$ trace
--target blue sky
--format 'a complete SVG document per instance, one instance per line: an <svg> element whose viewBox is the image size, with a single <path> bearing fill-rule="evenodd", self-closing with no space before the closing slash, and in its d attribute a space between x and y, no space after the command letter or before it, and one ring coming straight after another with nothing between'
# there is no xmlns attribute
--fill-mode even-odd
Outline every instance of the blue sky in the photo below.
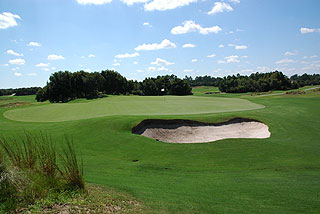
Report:
<svg viewBox="0 0 320 214"><path fill-rule="evenodd" d="M45 86L51 73L61 70L77 71L84 70L91 72L109 69L114 69L129 79L142 80L146 77L170 74L174 74L180 77L205 75L216 76L224 76L238 73L248 75L253 72L269 72L277 69L287 75L309 73L320 73L320 0L155 0L0 0L0 88L39 86Z"/></svg>

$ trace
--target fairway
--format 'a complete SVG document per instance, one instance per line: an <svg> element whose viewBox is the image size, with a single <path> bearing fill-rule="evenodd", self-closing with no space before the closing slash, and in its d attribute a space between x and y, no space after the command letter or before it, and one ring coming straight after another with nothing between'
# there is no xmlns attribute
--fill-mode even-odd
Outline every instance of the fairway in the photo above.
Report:
<svg viewBox="0 0 320 214"><path fill-rule="evenodd" d="M66 103L52 104L16 109L7 111L3 114L7 119L26 122L56 122L74 120L84 119L107 116L118 115L184 115L193 114L216 113L250 110L264 108L264 105L256 104L247 100L235 98L206 97L184 96L160 96L156 97L140 96L113 96L105 98L81 103Z"/></svg>

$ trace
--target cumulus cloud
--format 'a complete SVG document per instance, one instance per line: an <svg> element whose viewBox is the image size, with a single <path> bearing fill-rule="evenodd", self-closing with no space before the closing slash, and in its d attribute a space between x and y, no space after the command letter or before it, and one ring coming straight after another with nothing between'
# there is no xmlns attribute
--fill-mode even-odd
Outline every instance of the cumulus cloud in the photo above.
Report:
<svg viewBox="0 0 320 214"><path fill-rule="evenodd" d="M48 67L48 64L42 63L43 62L40 63L34 66L39 67Z"/></svg>
<svg viewBox="0 0 320 214"><path fill-rule="evenodd" d="M12 55L19 56L23 56L22 52L21 54L17 53L12 50L7 50L7 52L5 53Z"/></svg>
<svg viewBox="0 0 320 214"><path fill-rule="evenodd" d="M240 0L228 0L231 2L236 4L240 3Z"/></svg>
<svg viewBox="0 0 320 214"><path fill-rule="evenodd" d="M120 63L114 63L113 66L120 66Z"/></svg>
<svg viewBox="0 0 320 214"><path fill-rule="evenodd" d="M193 70L191 69L185 69L184 72L189 73L189 72L193 72Z"/></svg>
<svg viewBox="0 0 320 214"><path fill-rule="evenodd" d="M18 59L9 60L10 65L11 64L18 65L24 65L25 64L25 60L23 59L18 58Z"/></svg>
<svg viewBox="0 0 320 214"><path fill-rule="evenodd" d="M168 40L169 39L164 39L160 44L156 43L148 44L144 44L140 45L134 49L137 51L138 51L145 50L143 51L152 50L156 50L163 49L176 48L176 45Z"/></svg>
<svg viewBox="0 0 320 214"><path fill-rule="evenodd" d="M240 62L239 57L240 56L234 55L226 57L225 56L226 63L239 63Z"/></svg>
<svg viewBox="0 0 320 214"><path fill-rule="evenodd" d="M127 5L131 6L132 5L136 3L145 3L149 1L150 0L120 0Z"/></svg>
<svg viewBox="0 0 320 214"><path fill-rule="evenodd" d="M41 46L40 43L36 42L30 42L26 45L28 46L35 47L40 47Z"/></svg>
<svg viewBox="0 0 320 214"><path fill-rule="evenodd" d="M9 12L2 12L4 13L0 14L0 29L6 29L12 27L17 26L17 22L16 19L20 19L21 21L21 17L19 15L13 14Z"/></svg>
<svg viewBox="0 0 320 214"><path fill-rule="evenodd" d="M157 71L169 71L169 69L163 66L158 68L157 67Z"/></svg>
<svg viewBox="0 0 320 214"><path fill-rule="evenodd" d="M78 3L84 5L88 5L86 4L91 5L89 4L97 5L101 5L112 2L112 0L77 0Z"/></svg>
<svg viewBox="0 0 320 214"><path fill-rule="evenodd" d="M281 60L276 62L276 64L280 64L293 63L294 61L294 60L286 58L287 59L283 59Z"/></svg>
<svg viewBox="0 0 320 214"><path fill-rule="evenodd" d="M133 64L137 65L139 63L136 61L134 61Z"/></svg>
<svg viewBox="0 0 320 214"><path fill-rule="evenodd" d="M247 46L245 45L241 45L237 46L236 44L235 49L238 50L242 50L247 49Z"/></svg>
<svg viewBox="0 0 320 214"><path fill-rule="evenodd" d="M300 28L300 32L303 34L312 33L316 32L320 32L320 29L312 28Z"/></svg>
<svg viewBox="0 0 320 214"><path fill-rule="evenodd" d="M144 9L147 11L155 11L153 10L163 11L173 9L180 7L189 5L190 3L194 3L198 1L196 0L152 0L151 2L147 3L144 5Z"/></svg>
<svg viewBox="0 0 320 214"><path fill-rule="evenodd" d="M224 46L225 45L221 44L217 47L222 48L224 48Z"/></svg>
<svg viewBox="0 0 320 214"><path fill-rule="evenodd" d="M233 11L233 9L228 3L222 2L216 2L215 1L214 6L211 11L208 12L209 15L212 14L220 13L225 12Z"/></svg>
<svg viewBox="0 0 320 214"><path fill-rule="evenodd" d="M37 76L37 74L35 73L29 73L26 75L31 76Z"/></svg>
<svg viewBox="0 0 320 214"><path fill-rule="evenodd" d="M197 62L199 60L197 59L192 59L191 62Z"/></svg>
<svg viewBox="0 0 320 214"><path fill-rule="evenodd" d="M88 58L92 58L96 57L94 54L90 54L89 53Z"/></svg>
<svg viewBox="0 0 320 214"><path fill-rule="evenodd" d="M289 51L285 52L285 54L283 55L287 56L298 55L298 51L296 50L295 50L291 52Z"/></svg>
<svg viewBox="0 0 320 214"><path fill-rule="evenodd" d="M152 26L149 22L145 22L144 21L143 26L152 27Z"/></svg>
<svg viewBox="0 0 320 214"><path fill-rule="evenodd" d="M206 56L209 58L217 57L216 56L216 54L212 54L210 55Z"/></svg>
<svg viewBox="0 0 320 214"><path fill-rule="evenodd" d="M166 60L159 58L155 58L157 59L153 62L151 62L151 64L159 66L168 65L166 66L171 65L172 65L175 63L169 62Z"/></svg>
<svg viewBox="0 0 320 214"><path fill-rule="evenodd" d="M174 34L185 34L190 32L194 32L198 31L199 33L204 35L206 34L213 33L217 34L218 33L222 30L219 26L205 27L203 27L191 20L186 20L188 21L182 22L183 26L177 26L173 28L172 27L171 33Z"/></svg>
<svg viewBox="0 0 320 214"><path fill-rule="evenodd" d="M65 59L62 55L58 55L52 54L53 55L49 55L47 59L50 60L60 60Z"/></svg>
<svg viewBox="0 0 320 214"><path fill-rule="evenodd" d="M192 44L185 44L181 47L186 48L192 48L196 47L196 45Z"/></svg>
<svg viewBox="0 0 320 214"><path fill-rule="evenodd" d="M130 54L129 53L121 54L116 55L115 58L131 58L139 56L139 53L137 52Z"/></svg>
<svg viewBox="0 0 320 214"><path fill-rule="evenodd" d="M18 77L22 76L22 73L16 72L13 74Z"/></svg>
<svg viewBox="0 0 320 214"><path fill-rule="evenodd" d="M50 71L50 69L48 68L41 68L41 70L46 71Z"/></svg>
<svg viewBox="0 0 320 214"><path fill-rule="evenodd" d="M142 73L143 71L144 70L138 69L137 72Z"/></svg>

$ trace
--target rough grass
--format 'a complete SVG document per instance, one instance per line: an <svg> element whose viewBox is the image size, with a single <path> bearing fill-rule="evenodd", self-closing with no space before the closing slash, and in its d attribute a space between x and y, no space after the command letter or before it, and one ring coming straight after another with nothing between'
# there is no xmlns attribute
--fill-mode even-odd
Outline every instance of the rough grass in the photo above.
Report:
<svg viewBox="0 0 320 214"><path fill-rule="evenodd" d="M122 115L56 123L33 123L12 121L0 116L0 130L7 136L14 136L21 131L21 127L31 132L36 132L40 129L45 131L58 141L64 138L64 132L73 137L76 148L81 150L84 164L85 178L87 182L109 186L131 195L151 208L152 213L320 213L320 146L319 142L320 136L320 93L308 94L296 96L283 95L266 97L255 97L241 94L205 95L208 99L219 97L241 97L267 107L250 111L203 114L130 116ZM131 134L131 128L145 119L187 119L211 122L220 122L235 117L245 117L257 119L267 124L270 128L271 138L262 140L254 139L231 139L205 144L195 144L181 145L164 143ZM6 110L0 109L1 114ZM147 105L142 109L148 109Z"/></svg>

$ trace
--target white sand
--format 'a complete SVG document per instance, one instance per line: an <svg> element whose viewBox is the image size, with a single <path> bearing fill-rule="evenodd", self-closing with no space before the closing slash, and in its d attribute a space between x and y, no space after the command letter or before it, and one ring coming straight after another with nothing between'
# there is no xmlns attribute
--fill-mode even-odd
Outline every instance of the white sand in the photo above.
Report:
<svg viewBox="0 0 320 214"><path fill-rule="evenodd" d="M243 122L221 125L199 125L195 126L183 124L183 125L175 127L168 125L163 124L162 127L153 128L147 127L141 134L141 135L161 141L165 142L176 143L202 143L211 142L224 139L237 138L256 138L261 139L270 137L270 133L268 129L268 126L260 122L251 121L249 122Z"/></svg>

